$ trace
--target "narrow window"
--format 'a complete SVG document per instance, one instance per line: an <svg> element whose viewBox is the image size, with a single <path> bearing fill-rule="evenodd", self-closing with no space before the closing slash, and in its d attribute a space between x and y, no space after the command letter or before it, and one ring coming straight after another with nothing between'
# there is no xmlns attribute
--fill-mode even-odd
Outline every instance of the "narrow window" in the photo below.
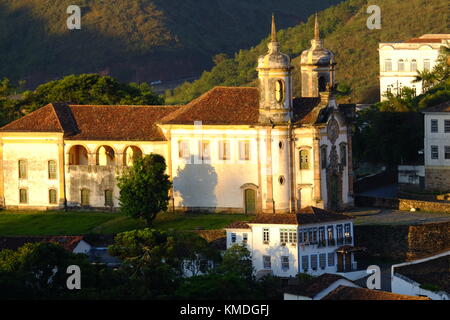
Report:
<svg viewBox="0 0 450 320"><path fill-rule="evenodd" d="M328 266L334 266L335 264L335 253L333 252L329 253L328 254Z"/></svg>
<svg viewBox="0 0 450 320"><path fill-rule="evenodd" d="M436 119L431 119L431 132L433 133L437 133L438 131L438 120Z"/></svg>
<svg viewBox="0 0 450 320"><path fill-rule="evenodd" d="M287 243L288 241L288 231L285 229L280 229L280 241L282 245Z"/></svg>
<svg viewBox="0 0 450 320"><path fill-rule="evenodd" d="M317 242L317 228L310 228L309 231L309 240L310 244L316 244Z"/></svg>
<svg viewBox="0 0 450 320"><path fill-rule="evenodd" d="M203 160L210 160L210 143L207 141L200 141L199 144L199 149L200 159Z"/></svg>
<svg viewBox="0 0 450 320"><path fill-rule="evenodd" d="M300 153L300 168L301 170L305 170L309 169L309 151L307 150L301 150Z"/></svg>
<svg viewBox="0 0 450 320"><path fill-rule="evenodd" d="M445 146L445 159L448 159L446 160L450 159L450 146Z"/></svg>
<svg viewBox="0 0 450 320"><path fill-rule="evenodd" d="M82 189L81 192L81 205L84 206L89 206L90 199L90 193L88 189Z"/></svg>
<svg viewBox="0 0 450 320"><path fill-rule="evenodd" d="M416 72L417 70L417 62L414 58L411 62L410 69L411 72Z"/></svg>
<svg viewBox="0 0 450 320"><path fill-rule="evenodd" d="M326 169L327 165L327 150L326 146L323 146L321 149L321 165L322 169Z"/></svg>
<svg viewBox="0 0 450 320"><path fill-rule="evenodd" d="M313 270L317 270L318 266L318 259L317 255L311 255L311 269Z"/></svg>
<svg viewBox="0 0 450 320"><path fill-rule="evenodd" d="M319 255L319 265L321 269L325 269L326 267L326 254L324 253Z"/></svg>
<svg viewBox="0 0 450 320"><path fill-rule="evenodd" d="M248 241L248 234L247 233L243 233L243 243L247 243Z"/></svg>
<svg viewBox="0 0 450 320"><path fill-rule="evenodd" d="M268 244L270 240L270 235L269 230L268 228L264 228L263 231L263 242L266 244Z"/></svg>
<svg viewBox="0 0 450 320"><path fill-rule="evenodd" d="M222 160L230 160L230 143L227 141L220 141L219 144L219 159Z"/></svg>
<svg viewBox="0 0 450 320"><path fill-rule="evenodd" d="M432 145L431 148L431 159L439 159L439 150L438 146Z"/></svg>
<svg viewBox="0 0 450 320"><path fill-rule="evenodd" d="M309 256L302 256L302 270L305 272L307 272L309 268Z"/></svg>
<svg viewBox="0 0 450 320"><path fill-rule="evenodd" d="M450 120L444 120L444 132L446 133L450 133Z"/></svg>
<svg viewBox="0 0 450 320"><path fill-rule="evenodd" d="M20 189L19 190L19 201L21 204L25 204L28 203L28 196L27 189L22 189L24 188Z"/></svg>
<svg viewBox="0 0 450 320"><path fill-rule="evenodd" d="M319 233L319 244L318 242L319 247L324 247L326 246L325 237L325 227L319 227L318 231Z"/></svg>
<svg viewBox="0 0 450 320"><path fill-rule="evenodd" d="M27 179L27 161L25 160L19 160L18 164L19 174L19 179Z"/></svg>
<svg viewBox="0 0 450 320"><path fill-rule="evenodd" d="M430 64L430 60L428 59L424 59L423 65L423 69L426 70L430 70L431 68Z"/></svg>
<svg viewBox="0 0 450 320"><path fill-rule="evenodd" d="M282 80L278 80L277 82L276 80L275 91L275 97L277 102L283 102L284 98L284 87L283 82Z"/></svg>
<svg viewBox="0 0 450 320"><path fill-rule="evenodd" d="M347 155L346 146L345 144L341 144L340 147L340 159L341 165L346 166L347 162Z"/></svg>
<svg viewBox="0 0 450 320"><path fill-rule="evenodd" d="M271 269L271 257L269 256L263 256L263 265L264 269Z"/></svg>
<svg viewBox="0 0 450 320"><path fill-rule="evenodd" d="M392 60L390 59L385 59L385 71L392 71Z"/></svg>
<svg viewBox="0 0 450 320"><path fill-rule="evenodd" d="M344 225L344 231L345 243L347 244L351 244L352 242L351 229L351 225L352 224L348 223Z"/></svg>
<svg viewBox="0 0 450 320"><path fill-rule="evenodd" d="M51 179L55 179L57 178L57 174L56 161L52 160L51 160L49 161L48 162L48 178Z"/></svg>
<svg viewBox="0 0 450 320"><path fill-rule="evenodd" d="M105 190L105 207L112 207L114 206L113 201L113 194L112 190Z"/></svg>
<svg viewBox="0 0 450 320"><path fill-rule="evenodd" d="M343 226L340 224L336 226L337 239L337 243L338 245L342 245L344 241L343 236Z"/></svg>
<svg viewBox="0 0 450 320"><path fill-rule="evenodd" d="M239 148L240 160L250 160L250 142L248 141L240 141L239 144Z"/></svg>
<svg viewBox="0 0 450 320"><path fill-rule="evenodd" d="M231 233L231 241L232 243L236 243L236 233Z"/></svg>
<svg viewBox="0 0 450 320"><path fill-rule="evenodd" d="M334 234L334 230L333 226L328 226L327 229L327 234L328 246L334 246L335 244Z"/></svg>
<svg viewBox="0 0 450 320"><path fill-rule="evenodd" d="M182 159L189 160L190 156L189 143L188 141L179 141L179 158Z"/></svg>
<svg viewBox="0 0 450 320"><path fill-rule="evenodd" d="M404 60L402 59L401 58L398 62L398 71L400 72L404 71Z"/></svg>
<svg viewBox="0 0 450 320"><path fill-rule="evenodd" d="M57 204L57 193L55 189L50 189L49 192L49 203L52 204Z"/></svg>
<svg viewBox="0 0 450 320"><path fill-rule="evenodd" d="M281 266L283 271L285 271L289 270L289 257L287 256L281 256Z"/></svg>

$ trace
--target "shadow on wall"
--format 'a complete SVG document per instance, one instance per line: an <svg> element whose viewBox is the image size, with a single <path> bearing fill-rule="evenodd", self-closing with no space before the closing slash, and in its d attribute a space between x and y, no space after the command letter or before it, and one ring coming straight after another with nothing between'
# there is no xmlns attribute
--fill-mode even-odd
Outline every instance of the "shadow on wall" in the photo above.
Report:
<svg viewBox="0 0 450 320"><path fill-rule="evenodd" d="M207 163L204 163L200 161L194 161L194 157L193 155L183 168L179 167L177 170L177 175L173 180L174 194L182 199L178 205L189 208L204 207L211 208L216 208L217 204L217 198L215 192L215 190L218 180L217 174L213 166Z"/></svg>

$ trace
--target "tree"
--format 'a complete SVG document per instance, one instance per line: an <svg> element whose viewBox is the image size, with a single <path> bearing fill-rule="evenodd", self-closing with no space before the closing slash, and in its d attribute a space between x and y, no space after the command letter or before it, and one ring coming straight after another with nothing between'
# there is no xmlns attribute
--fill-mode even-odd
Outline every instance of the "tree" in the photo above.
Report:
<svg viewBox="0 0 450 320"><path fill-rule="evenodd" d="M217 272L222 273L232 272L249 281L254 279L254 270L252 262L251 252L248 250L247 246L243 244L244 245L234 245L226 251L224 255L222 261L220 265L217 269Z"/></svg>
<svg viewBox="0 0 450 320"><path fill-rule="evenodd" d="M150 154L135 161L133 166L126 170L119 179L118 185L120 189L120 194L119 198L120 204L120 210L125 214L137 219L141 218L145 220L148 226L150 226L158 213L166 211L168 207L169 193L172 184L169 180L169 176L165 173L166 169L166 163L162 156L155 154Z"/></svg>

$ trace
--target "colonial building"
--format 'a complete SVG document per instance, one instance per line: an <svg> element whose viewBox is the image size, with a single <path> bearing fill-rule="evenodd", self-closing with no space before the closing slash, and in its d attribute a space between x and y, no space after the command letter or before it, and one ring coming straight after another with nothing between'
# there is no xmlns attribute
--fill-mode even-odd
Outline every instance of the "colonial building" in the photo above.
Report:
<svg viewBox="0 0 450 320"><path fill-rule="evenodd" d="M0 129L0 202L8 208L59 208L63 207L114 208L119 206L118 198L117 177L133 163L133 159L146 154L157 153L165 157L173 184L171 208L176 209L218 212L275 213L291 213L307 206L335 209L344 209L353 205L353 185L351 123L354 116L354 105L337 105L333 92L335 82L333 53L323 47L316 17L315 34L311 48L302 52L300 65L302 84L302 97L293 97L292 67L289 56L280 52L274 21L268 53L259 58L257 67L259 83L258 87L216 87L186 105L180 106L87 106L57 103L50 104Z"/></svg>
<svg viewBox="0 0 450 320"><path fill-rule="evenodd" d="M439 105L428 108L424 110L424 147L425 171L425 185L427 189L442 191L450 191L450 100Z"/></svg>
<svg viewBox="0 0 450 320"><path fill-rule="evenodd" d="M409 87L415 90L417 95L423 93L422 83L414 81L417 71L432 70L436 63L441 46L447 46L450 39L450 34L425 34L418 38L413 38L403 42L393 43L379 43L379 50L380 74L380 94L381 100L385 100L384 96L386 92L390 92L398 95L403 87Z"/></svg>
<svg viewBox="0 0 450 320"><path fill-rule="evenodd" d="M327 273L335 274L340 273L346 277L354 280L366 275L365 269L363 272L357 271L357 264L353 253L362 249L354 246L353 228L352 217L313 207L301 208L297 214L263 214L248 222L236 222L226 228L227 236L227 249L236 244L245 244L251 253L253 265L257 276L271 274L281 277L293 277L299 273L307 273L315 276Z"/></svg>

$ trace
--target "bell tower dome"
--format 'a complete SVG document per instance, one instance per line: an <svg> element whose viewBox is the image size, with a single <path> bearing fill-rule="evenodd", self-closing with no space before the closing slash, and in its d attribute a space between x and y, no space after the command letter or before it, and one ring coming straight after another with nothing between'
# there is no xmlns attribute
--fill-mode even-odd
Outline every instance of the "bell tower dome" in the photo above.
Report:
<svg viewBox="0 0 450 320"><path fill-rule="evenodd" d="M316 12L315 20L314 37L311 41L311 48L303 51L301 55L301 93L302 97L319 97L320 93L334 87L335 83L334 68L336 64L334 61L334 54L329 50L323 47L323 43L320 37L319 25L317 13Z"/></svg>
<svg viewBox="0 0 450 320"><path fill-rule="evenodd" d="M276 30L275 19L272 15L272 22L271 39L268 45L268 52L265 56L260 56L258 60L258 68L257 66L260 94L260 123L287 123L292 117L292 82L291 71L292 69L289 56L280 52L279 47Z"/></svg>

